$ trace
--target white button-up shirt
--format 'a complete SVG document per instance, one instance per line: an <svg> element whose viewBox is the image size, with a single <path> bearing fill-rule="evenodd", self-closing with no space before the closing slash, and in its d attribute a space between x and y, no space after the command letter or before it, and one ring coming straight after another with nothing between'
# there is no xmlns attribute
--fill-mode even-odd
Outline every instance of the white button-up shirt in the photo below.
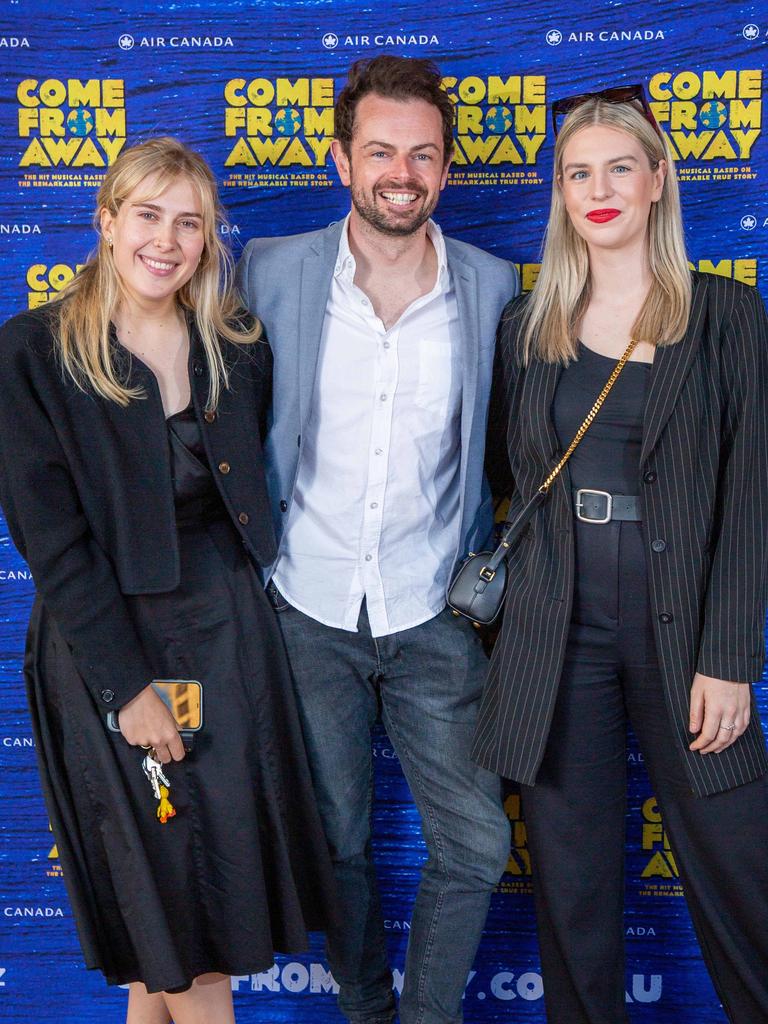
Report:
<svg viewBox="0 0 768 1024"><path fill-rule="evenodd" d="M335 272L326 308L309 422L304 429L295 491L274 576L276 585L291 604L321 623L354 632L364 597L373 636L382 636L418 625L441 612L460 533L460 485L461 347L457 305L440 229L430 220L427 230L439 260L436 281L431 291L415 300L388 330L363 291L354 284L355 260L349 248L347 224L341 237Z"/></svg>

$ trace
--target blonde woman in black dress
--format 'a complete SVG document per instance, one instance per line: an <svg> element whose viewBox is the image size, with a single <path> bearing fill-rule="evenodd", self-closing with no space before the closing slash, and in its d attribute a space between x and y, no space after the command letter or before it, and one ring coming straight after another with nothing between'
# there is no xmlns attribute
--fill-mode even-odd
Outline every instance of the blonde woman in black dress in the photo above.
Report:
<svg viewBox="0 0 768 1024"><path fill-rule="evenodd" d="M273 963L273 952L306 949L306 928L322 927L329 914L330 869L309 783L282 642L254 566L275 556L261 457L260 434L270 393L271 354L256 325L241 320L227 282L215 180L204 160L175 140L160 137L126 151L108 171L98 196L99 248L58 302L11 319L0 331L0 366L4 397L0 410L0 497L13 540L31 567L38 593L28 632L26 674L43 786L87 967L101 969L109 983L130 985L127 1024L229 1024L234 1020L229 975L261 972ZM202 685L204 722L190 753L186 753L171 713L150 684L157 679L198 680ZM158 774L154 786L143 769L148 747ZM105 717L116 710L119 732L108 730Z"/></svg>

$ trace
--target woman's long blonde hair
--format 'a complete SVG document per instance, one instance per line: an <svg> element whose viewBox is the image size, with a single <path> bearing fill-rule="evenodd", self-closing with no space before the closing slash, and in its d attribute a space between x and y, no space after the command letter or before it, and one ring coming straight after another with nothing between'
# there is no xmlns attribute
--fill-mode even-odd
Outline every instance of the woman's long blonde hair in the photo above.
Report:
<svg viewBox="0 0 768 1024"><path fill-rule="evenodd" d="M221 239L219 228L226 218L219 201L216 181L205 160L178 140L160 136L125 150L108 170L97 196L97 207L94 223L99 234L98 245L91 258L55 300L59 323L54 331L62 366L81 390L92 389L103 397L124 406L131 400L144 396L140 388L128 388L115 367L111 324L124 294L109 245L98 227L103 209L115 216L129 195L147 179L148 192L140 197L150 201L180 178L188 181L200 196L204 245L200 261L192 277L176 294L178 305L192 315L205 351L209 372L208 408L216 408L221 388L228 385L228 374L217 335L234 342L252 342L261 335L260 324L250 327L238 319L239 304L232 289L232 257Z"/></svg>
<svg viewBox="0 0 768 1024"><path fill-rule="evenodd" d="M591 97L568 115L556 139L552 196L540 273L523 314L523 358L527 363L534 356L546 362L568 362L576 356L577 329L589 303L591 283L587 245L574 229L566 209L560 185L565 147L576 133L587 126L602 125L625 132L640 143L653 170L662 159L668 164L661 198L651 206L648 234L648 257L652 281L648 294L631 330L631 337L659 346L675 343L682 338L689 318L692 288L684 240L678 187L672 157L666 142L634 103L611 104Z"/></svg>

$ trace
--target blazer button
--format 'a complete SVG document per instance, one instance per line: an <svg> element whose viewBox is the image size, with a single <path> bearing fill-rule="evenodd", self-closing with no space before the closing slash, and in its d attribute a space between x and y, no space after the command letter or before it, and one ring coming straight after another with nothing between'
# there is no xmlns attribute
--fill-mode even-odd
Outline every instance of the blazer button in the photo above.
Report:
<svg viewBox="0 0 768 1024"><path fill-rule="evenodd" d="M203 364L196 360L193 364L193 372L196 377L201 377L204 372Z"/></svg>
<svg viewBox="0 0 768 1024"><path fill-rule="evenodd" d="M654 552L659 553L663 552L666 548L666 542L662 539L654 539L651 543L651 547Z"/></svg>
<svg viewBox="0 0 768 1024"><path fill-rule="evenodd" d="M249 516L246 512L241 512L238 516L239 522L243 525L247 525L249 522Z"/></svg>
<svg viewBox="0 0 768 1024"><path fill-rule="evenodd" d="M283 513L287 511L288 506L287 501L283 500L281 500L279 504L280 511L283 512Z"/></svg>
<svg viewBox="0 0 768 1024"><path fill-rule="evenodd" d="M225 475L229 473L231 469L230 465L227 461L223 461L218 464L218 468L221 473Z"/></svg>
<svg viewBox="0 0 768 1024"><path fill-rule="evenodd" d="M645 473L643 478L645 483L654 483L657 479L657 475L655 471L650 470Z"/></svg>
<svg viewBox="0 0 768 1024"><path fill-rule="evenodd" d="M112 689L107 688L102 690L100 695L104 702L109 703L114 700L115 694Z"/></svg>
<svg viewBox="0 0 768 1024"><path fill-rule="evenodd" d="M660 622L664 624L670 624L673 620L673 614L666 612L662 612L664 613L660 613L658 617Z"/></svg>
<svg viewBox="0 0 768 1024"><path fill-rule="evenodd" d="M204 418L207 423L212 423L216 420L216 415L215 411L211 410L206 410L204 413Z"/></svg>

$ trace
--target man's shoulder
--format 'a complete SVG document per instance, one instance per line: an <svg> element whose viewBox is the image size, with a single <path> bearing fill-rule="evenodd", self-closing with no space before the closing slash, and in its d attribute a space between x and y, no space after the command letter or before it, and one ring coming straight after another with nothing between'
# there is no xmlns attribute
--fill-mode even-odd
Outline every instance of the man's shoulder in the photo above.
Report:
<svg viewBox="0 0 768 1024"><path fill-rule="evenodd" d="M494 277L505 283L517 280L517 271L512 263L472 244L444 235L447 256L450 262L458 260L471 266L480 273L488 277Z"/></svg>
<svg viewBox="0 0 768 1024"><path fill-rule="evenodd" d="M498 268L510 266L508 261L494 255L486 250L448 235L443 235L449 257L459 258L473 265L489 266Z"/></svg>
<svg viewBox="0 0 768 1024"><path fill-rule="evenodd" d="M343 222L334 222L324 228L296 234L269 237L265 236L250 239L244 248L244 253L251 261L266 258L278 257L282 260L293 258L299 258L312 253L321 252L329 245L338 244Z"/></svg>

